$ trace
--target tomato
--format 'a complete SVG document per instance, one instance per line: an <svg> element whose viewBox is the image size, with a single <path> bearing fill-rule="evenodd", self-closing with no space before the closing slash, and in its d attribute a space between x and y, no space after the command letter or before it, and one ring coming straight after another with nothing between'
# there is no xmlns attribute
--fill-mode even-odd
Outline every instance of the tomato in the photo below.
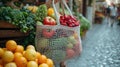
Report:
<svg viewBox="0 0 120 67"><path fill-rule="evenodd" d="M52 17L48 16L44 18L43 23L45 25L56 25L56 22Z"/></svg>
<svg viewBox="0 0 120 67"><path fill-rule="evenodd" d="M47 38L50 38L54 35L55 31L53 30L43 29L42 32L43 36Z"/></svg>

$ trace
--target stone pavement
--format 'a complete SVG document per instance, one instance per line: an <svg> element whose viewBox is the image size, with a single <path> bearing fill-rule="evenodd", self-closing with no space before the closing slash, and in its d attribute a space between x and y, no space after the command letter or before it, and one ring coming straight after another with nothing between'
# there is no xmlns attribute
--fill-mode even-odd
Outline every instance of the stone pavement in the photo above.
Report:
<svg viewBox="0 0 120 67"><path fill-rule="evenodd" d="M102 24L94 24L91 30L88 31L86 37L82 42L82 46L83 50L80 56L73 59L67 61L66 63L67 67L120 67L120 26L117 25L117 22L115 23L113 27L108 26L107 22L106 21L105 19Z"/></svg>

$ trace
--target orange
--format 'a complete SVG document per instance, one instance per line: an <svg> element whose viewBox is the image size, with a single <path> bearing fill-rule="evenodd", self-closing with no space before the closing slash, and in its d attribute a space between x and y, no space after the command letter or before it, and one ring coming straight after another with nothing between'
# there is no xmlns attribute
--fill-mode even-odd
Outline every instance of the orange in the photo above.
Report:
<svg viewBox="0 0 120 67"><path fill-rule="evenodd" d="M4 66L0 64L0 67L2 67Z"/></svg>
<svg viewBox="0 0 120 67"><path fill-rule="evenodd" d="M3 61L4 60L0 59L0 65L3 65Z"/></svg>
<svg viewBox="0 0 120 67"><path fill-rule="evenodd" d="M17 48L17 44L14 40L10 40L6 42L6 48L11 51L13 51Z"/></svg>
<svg viewBox="0 0 120 67"><path fill-rule="evenodd" d="M15 60L15 64L16 62L17 67L26 67L27 65L27 59L24 57L19 57L19 58Z"/></svg>
<svg viewBox="0 0 120 67"><path fill-rule="evenodd" d="M45 63L43 63L38 66L40 67L50 67Z"/></svg>
<svg viewBox="0 0 120 67"><path fill-rule="evenodd" d="M53 61L52 60L48 58L46 64L48 64L49 67L54 67Z"/></svg>
<svg viewBox="0 0 120 67"><path fill-rule="evenodd" d="M38 58L41 57L41 53L37 52L36 53L36 59L35 60L38 64Z"/></svg>
<svg viewBox="0 0 120 67"><path fill-rule="evenodd" d="M7 51L7 48L1 48L5 51Z"/></svg>
<svg viewBox="0 0 120 67"><path fill-rule="evenodd" d="M30 61L27 63L27 67L38 67L38 64L34 61Z"/></svg>
<svg viewBox="0 0 120 67"><path fill-rule="evenodd" d="M48 58L44 55L40 55L42 56L38 58L38 63L41 64L42 63L46 63L47 59Z"/></svg>
<svg viewBox="0 0 120 67"><path fill-rule="evenodd" d="M10 63L5 64L5 67L17 67L15 63L14 62L10 62Z"/></svg>
<svg viewBox="0 0 120 67"><path fill-rule="evenodd" d="M0 50L0 56L1 58L4 53L4 51L1 47Z"/></svg>
<svg viewBox="0 0 120 67"><path fill-rule="evenodd" d="M23 53L22 53L25 58L25 52L27 51L23 51Z"/></svg>
<svg viewBox="0 0 120 67"><path fill-rule="evenodd" d="M15 53L14 54L14 61L23 56L21 53L17 52Z"/></svg>
<svg viewBox="0 0 120 67"><path fill-rule="evenodd" d="M54 14L54 9L53 8L49 8L47 12L48 12L48 16L52 16L50 15Z"/></svg>
<svg viewBox="0 0 120 67"><path fill-rule="evenodd" d="M78 39L79 37L77 33L77 31L76 33L75 31L73 35L75 39Z"/></svg>
<svg viewBox="0 0 120 67"><path fill-rule="evenodd" d="M30 61L34 61L36 58L36 51L33 49L27 49L24 55L25 58Z"/></svg>
<svg viewBox="0 0 120 67"><path fill-rule="evenodd" d="M21 45L17 45L17 49L16 47L15 52L19 52L23 53L24 49L25 48Z"/></svg>
<svg viewBox="0 0 120 67"><path fill-rule="evenodd" d="M28 49L34 49L35 51L35 47L33 45L29 45L25 48Z"/></svg>
<svg viewBox="0 0 120 67"><path fill-rule="evenodd" d="M2 60L5 62L12 62L14 59L14 54L10 51L5 51L2 57Z"/></svg>
<svg viewBox="0 0 120 67"><path fill-rule="evenodd" d="M38 59L35 59L35 61L38 65Z"/></svg>
<svg viewBox="0 0 120 67"><path fill-rule="evenodd" d="M41 53L37 52L36 53L36 58L39 59L37 58L41 57Z"/></svg>

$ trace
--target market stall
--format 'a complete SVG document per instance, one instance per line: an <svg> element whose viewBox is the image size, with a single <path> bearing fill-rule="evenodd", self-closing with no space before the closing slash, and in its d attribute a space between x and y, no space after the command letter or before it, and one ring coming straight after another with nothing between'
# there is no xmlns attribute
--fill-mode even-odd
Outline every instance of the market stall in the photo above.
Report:
<svg viewBox="0 0 120 67"><path fill-rule="evenodd" d="M56 11L56 7L54 1L54 0L51 2L53 6L54 7L50 6L49 7L44 3L39 3L39 7L38 5L38 1L36 6L36 2L32 1L33 2L30 1L24 2L16 0L8 1L10 2L9 6L7 3L9 2L1 2L5 4L0 4L2 5L0 8L0 31L0 41L3 43L1 44L3 48L0 48L0 49L2 52L4 47L11 55L11 61L8 61L5 59L9 57L7 57L4 59L4 52L2 58L0 58L0 60L4 60L3 62L7 62L9 63L1 64L0 65L2 66L6 66L13 65L12 67L26 67L32 66L31 63L34 63L35 66L32 67L54 67L54 64L56 67L56 63L60 63L62 61L73 58L80 55L82 48L81 44L80 27L80 23L78 19L73 15L66 3L65 0L63 0L60 2L62 5L61 9L64 11ZM21 51L22 49L22 55L24 59L24 64L18 62L22 62L22 60L18 58L20 60L14 60L13 53L14 55L16 51ZM28 50L29 43L30 44L32 44L31 50ZM42 57L37 58L36 59L36 55L40 55ZM68 13L64 12L65 8L68 10ZM19 6L15 6L15 3L19 4ZM34 55L34 57L31 57L31 55ZM20 44L19 46L17 45ZM18 49L21 48L20 50ZM48 63L47 61L48 59Z"/></svg>
<svg viewBox="0 0 120 67"><path fill-rule="evenodd" d="M97 23L101 24L103 19L105 16L105 11L107 6L103 3L105 3L104 0L99 0L101 1L96 1L96 3L95 7L96 5L95 9L96 7L95 12L95 20L94 18L95 22L96 23Z"/></svg>

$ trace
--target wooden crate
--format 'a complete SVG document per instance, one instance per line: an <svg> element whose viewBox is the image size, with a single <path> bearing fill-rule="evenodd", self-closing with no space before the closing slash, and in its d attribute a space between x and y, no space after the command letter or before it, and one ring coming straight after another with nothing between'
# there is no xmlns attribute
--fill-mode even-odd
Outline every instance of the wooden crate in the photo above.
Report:
<svg viewBox="0 0 120 67"><path fill-rule="evenodd" d="M20 41L21 40L30 34L28 33L26 33L20 32L20 29L14 25L11 24L7 22L3 21L0 20L0 44L5 44L5 43L7 40L11 40L11 39L16 41ZM1 46L2 45L0 45L0 46Z"/></svg>

